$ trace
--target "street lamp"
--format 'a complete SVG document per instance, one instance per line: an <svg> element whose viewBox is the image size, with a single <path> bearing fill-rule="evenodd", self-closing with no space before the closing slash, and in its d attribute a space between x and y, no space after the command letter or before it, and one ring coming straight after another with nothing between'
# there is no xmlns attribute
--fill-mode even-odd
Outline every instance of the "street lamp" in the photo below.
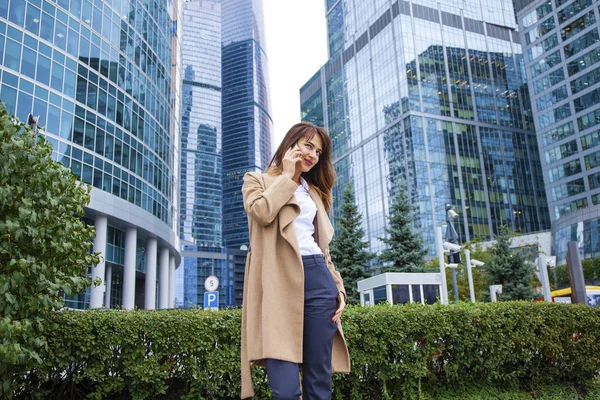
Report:
<svg viewBox="0 0 600 400"><path fill-rule="evenodd" d="M446 278L445 268L451 268L454 273L460 264L455 262L446 263L444 257L446 251L445 249L455 252L459 252L462 246L452 243L443 241L442 236L442 227L436 227L436 234L435 238L439 264L440 268L440 274L442 282L442 291L441 295L443 304L448 304L448 296Z"/></svg>
<svg viewBox="0 0 600 400"><path fill-rule="evenodd" d="M484 262L470 258L470 250L465 250L465 255L467 267L468 279L470 295L470 298L473 303L475 303L475 297L473 281L471 268L474 267L480 267L484 265Z"/></svg>
<svg viewBox="0 0 600 400"><path fill-rule="evenodd" d="M441 298L442 304L448 304L448 298L446 278L445 271L444 248L442 236L442 226L436 227L435 236L436 248L440 270L441 288Z"/></svg>
<svg viewBox="0 0 600 400"><path fill-rule="evenodd" d="M496 302L497 300L497 296L498 294L502 294L502 285L491 285L489 286L490 292L490 298L491 302Z"/></svg>
<svg viewBox="0 0 600 400"><path fill-rule="evenodd" d="M454 205L447 203L445 208L446 212L446 218L447 226L444 246L450 249L449 260L448 258L449 263L455 263L460 264L460 246L458 245L459 237L455 229L453 220L460 216L454 209ZM458 294L457 273L456 269L452 269L452 281L455 300L458 301Z"/></svg>
<svg viewBox="0 0 600 400"><path fill-rule="evenodd" d="M459 252L463 246L445 241L443 244L444 247L455 252Z"/></svg>

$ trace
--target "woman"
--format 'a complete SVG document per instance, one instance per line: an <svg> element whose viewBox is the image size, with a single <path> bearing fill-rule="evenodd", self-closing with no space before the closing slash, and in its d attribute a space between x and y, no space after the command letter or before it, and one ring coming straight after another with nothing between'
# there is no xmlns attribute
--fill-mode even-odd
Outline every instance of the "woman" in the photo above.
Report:
<svg viewBox="0 0 600 400"><path fill-rule="evenodd" d="M246 173L242 190L245 209L248 215L250 238L250 247L247 257L242 318L242 398L253 397L250 364L266 366L269 383L274 399L298 399L300 395L299 366L303 370L302 395L304 400L331 398L331 372L350 372L350 361L340 322L341 314L345 306L345 291L342 280L332 263L328 247L333 235L333 229L327 215L331 207L331 191L335 178L331 157L331 140L324 129L302 121L294 126L287 133L264 174Z"/></svg>

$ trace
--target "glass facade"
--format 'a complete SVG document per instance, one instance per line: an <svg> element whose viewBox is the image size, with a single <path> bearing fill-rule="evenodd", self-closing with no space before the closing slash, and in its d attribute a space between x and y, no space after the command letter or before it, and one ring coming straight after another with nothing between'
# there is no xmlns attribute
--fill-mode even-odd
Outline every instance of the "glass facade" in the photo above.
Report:
<svg viewBox="0 0 600 400"><path fill-rule="evenodd" d="M544 230L550 227L527 83L523 54L515 24L512 1L480 0L439 2L426 0L396 1L390 7L387 1L359 3L342 0L331 4L327 16L341 14L342 23L329 24L330 60L301 90L302 118L327 126L334 142L334 160L338 178L333 197L340 200L342 191L348 182L353 182L358 207L364 218L365 231L373 252L382 251L390 201L404 185L415 208L414 223L431 255L435 252L435 226L445 225L447 203L455 206L461 218L455 225L462 243L476 238L489 239L505 224L522 233ZM339 202L334 202L334 218L339 215Z"/></svg>
<svg viewBox="0 0 600 400"><path fill-rule="evenodd" d="M243 176L248 171L263 171L270 162L272 122L268 97L268 64L264 46L264 26L261 0L228 0L222 2L222 167L223 245L228 248L238 248L249 244L247 218L243 205L241 189Z"/></svg>
<svg viewBox="0 0 600 400"><path fill-rule="evenodd" d="M183 71L182 98L182 118L180 216L180 225L181 239L199 246L217 247L221 245L221 110L221 71L219 67L221 60L221 19L219 2L199 1L184 2L183 21L182 67Z"/></svg>
<svg viewBox="0 0 600 400"><path fill-rule="evenodd" d="M183 300L182 307L187 308L198 306L203 306L205 289L204 284L206 277L213 275L218 277L219 281L219 308L222 309L229 305L234 305L228 302L228 295L226 253L225 248L203 248L201 249L197 246L188 246L182 245L182 260L183 272L185 276L183 283Z"/></svg>
<svg viewBox="0 0 600 400"><path fill-rule="evenodd" d="M53 158L70 167L79 180L93 186L90 217L96 210L113 218L119 211L125 216L118 221L108 220L116 226L139 224L134 220L140 216L151 221L174 252L178 254L171 235L177 228L176 186L177 180L176 156L178 117L175 112L177 88L173 84L172 62L177 61L177 1L157 0L151 4L140 0L117 0L103 1L81 0L3 0L0 4L0 99L20 120L26 120L30 113L40 117L40 124L46 127L45 134L54 147ZM123 263L118 244L108 239L107 262L116 264L113 296L120 296L118 270ZM123 200L113 211L110 206L116 199Z"/></svg>
<svg viewBox="0 0 600 400"><path fill-rule="evenodd" d="M94 5L89 1L35 1L12 0L0 7L0 32L3 48L1 100L21 119L25 120L29 112L39 116L55 149L55 157L71 168L80 180L128 201L146 210L167 224L172 224L172 139L169 134L170 114L169 96L170 92L171 26L166 0L158 3L159 7L148 10L141 1L119 1ZM136 24L145 26L145 32L138 31Z"/></svg>
<svg viewBox="0 0 600 400"><path fill-rule="evenodd" d="M530 94L536 106L533 111L549 205L553 236L553 254L557 255L559 264L565 263L567 242L573 240L578 241L585 259L600 255L597 220L600 216L600 207L596 203L600 188L598 181L600 170L597 135L600 112L600 91L598 63L600 59L599 11L597 2L590 0L545 0L531 2L521 8L517 15L521 36L526 38L526 48L531 57L525 59L525 70L531 82ZM545 48L543 43L551 37L555 38L553 48Z"/></svg>
<svg viewBox="0 0 600 400"><path fill-rule="evenodd" d="M179 307L203 306L204 282L209 275L216 275L221 284L219 301L221 306L228 305L224 290L227 280L222 239L222 219L221 88L221 1L198 0L185 2L183 7L182 79L182 117L180 216L180 232L183 268L178 271L177 301Z"/></svg>

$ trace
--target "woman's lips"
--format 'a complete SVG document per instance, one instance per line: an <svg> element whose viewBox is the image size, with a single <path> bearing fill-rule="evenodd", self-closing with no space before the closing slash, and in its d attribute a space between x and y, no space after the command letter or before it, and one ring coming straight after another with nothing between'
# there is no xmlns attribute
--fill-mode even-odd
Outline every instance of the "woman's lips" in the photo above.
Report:
<svg viewBox="0 0 600 400"><path fill-rule="evenodd" d="M307 159L304 160L307 165L312 166L313 164L313 162Z"/></svg>

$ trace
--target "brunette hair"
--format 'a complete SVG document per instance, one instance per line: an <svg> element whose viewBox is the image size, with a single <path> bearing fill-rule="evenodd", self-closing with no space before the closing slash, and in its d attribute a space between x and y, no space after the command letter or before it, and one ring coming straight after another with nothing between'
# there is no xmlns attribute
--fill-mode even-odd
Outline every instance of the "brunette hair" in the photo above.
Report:
<svg viewBox="0 0 600 400"><path fill-rule="evenodd" d="M273 175L277 175L281 174L283 170L282 161L287 151L302 138L308 140L312 139L315 135L319 135L323 144L322 152L316 165L309 172L300 174L309 184L316 189L320 196L328 213L332 204L332 197L331 193L335 180L336 176L332 161L332 142L325 128L317 126L309 122L300 122L291 127L286 134L270 162L268 167L266 173Z"/></svg>

